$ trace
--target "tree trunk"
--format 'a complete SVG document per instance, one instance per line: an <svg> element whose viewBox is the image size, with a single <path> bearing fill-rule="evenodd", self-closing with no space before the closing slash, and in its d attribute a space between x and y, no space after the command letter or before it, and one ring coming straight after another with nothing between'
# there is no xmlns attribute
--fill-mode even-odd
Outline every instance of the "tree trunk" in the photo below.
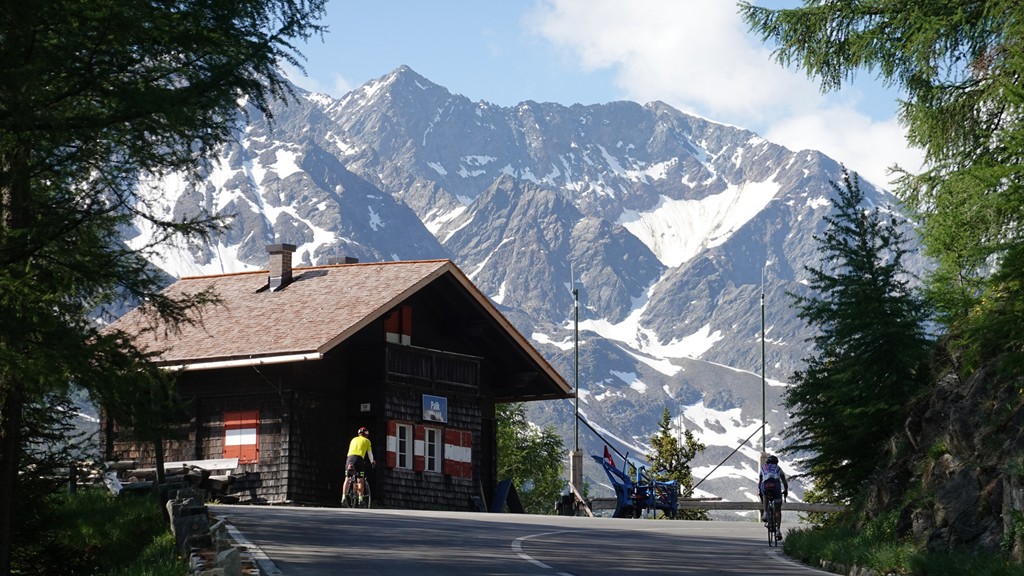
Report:
<svg viewBox="0 0 1024 576"><path fill-rule="evenodd" d="M0 576L9 576L11 572L13 526L14 517L13 510L17 495L18 473L21 454L23 409L26 401L26 390L16 365L0 367ZM28 198L31 191L28 164L29 147L16 143L6 150L0 150L0 228L7 232L24 229L28 222ZM17 336L0 333L0 347L17 347L20 341ZM5 256L11 247L0 245L0 250ZM5 322L17 322L17 318L7 318Z"/></svg>
<svg viewBox="0 0 1024 576"><path fill-rule="evenodd" d="M0 576L9 576L11 572L12 540L13 536L13 506L16 501L16 494L21 443L21 425L24 396L19 383L5 376L0 382Z"/></svg>

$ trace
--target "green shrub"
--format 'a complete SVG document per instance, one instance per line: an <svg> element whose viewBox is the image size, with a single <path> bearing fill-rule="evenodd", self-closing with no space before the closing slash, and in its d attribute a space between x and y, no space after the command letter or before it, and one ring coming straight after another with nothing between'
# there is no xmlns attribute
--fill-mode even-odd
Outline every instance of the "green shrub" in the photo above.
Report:
<svg viewBox="0 0 1024 576"><path fill-rule="evenodd" d="M914 557L911 562L912 574L932 576L962 576L972 574L991 576L1024 576L1024 566L1012 562L1006 558L999 555L974 552L970 551L958 551L950 553L937 553L921 554Z"/></svg>
<svg viewBox="0 0 1024 576"><path fill-rule="evenodd" d="M928 455L929 459L933 460L937 460L949 452L944 442L938 441L930 447L928 451Z"/></svg>
<svg viewBox="0 0 1024 576"><path fill-rule="evenodd" d="M847 567L857 566L869 568L880 574L908 574L924 576L959 576L981 574L988 576L1024 576L1024 566L1014 563L1003 555L962 550L949 553L930 552L921 550L909 541L898 541L893 534L893 517L884 517L870 523L860 530L847 526L836 525L794 530L789 532L783 546L787 554L809 565L818 566L823 560Z"/></svg>
<svg viewBox="0 0 1024 576"><path fill-rule="evenodd" d="M85 490L75 494L53 494L38 508L36 521L29 522L32 531L15 543L12 573L39 576L76 576L80 575L121 576L179 576L187 572L187 561L178 557L162 512L155 499L136 496L114 497L104 490Z"/></svg>
<svg viewBox="0 0 1024 576"><path fill-rule="evenodd" d="M132 563L109 572L104 576L181 576L187 572L187 564L178 554L173 536L169 531L153 539L144 549L139 556Z"/></svg>

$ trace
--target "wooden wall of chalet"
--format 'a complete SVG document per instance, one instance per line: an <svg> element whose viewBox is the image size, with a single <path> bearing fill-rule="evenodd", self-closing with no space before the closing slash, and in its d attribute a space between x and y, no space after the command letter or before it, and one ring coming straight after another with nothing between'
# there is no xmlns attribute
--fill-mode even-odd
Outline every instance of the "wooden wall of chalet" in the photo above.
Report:
<svg viewBox="0 0 1024 576"><path fill-rule="evenodd" d="M156 460L155 447L151 442L139 442L132 437L130 430L108 420L105 415L101 415L101 428L102 442L104 446L104 460L109 461L132 461L137 462L139 468L154 468ZM193 453L192 442L188 435L192 428L187 425L173 426L164 443L165 461L174 461L181 460L180 455ZM196 459L193 455L186 459Z"/></svg>
<svg viewBox="0 0 1024 576"><path fill-rule="evenodd" d="M294 364L186 372L179 376L178 391L189 404L190 422L177 428L176 438L165 441L165 461L216 459L224 456L225 412L258 411L258 458L256 463L240 464L235 472L245 476L230 489L245 501L273 503L291 502L330 505L339 502L344 462L349 437L344 396L346 374L336 357L319 361ZM140 443L115 426L106 457L112 460L137 459L141 466L155 466L153 446Z"/></svg>
<svg viewBox="0 0 1024 576"><path fill-rule="evenodd" d="M288 418L293 392L278 394L264 392L260 394L238 394L202 396L194 396L196 409L193 420L198 458L203 459L220 458L224 456L225 412L258 411L257 442L257 463L240 463L235 473L246 475L233 486L231 491L253 502L282 502L288 499L289 470L286 465L288 458Z"/></svg>
<svg viewBox="0 0 1024 576"><path fill-rule="evenodd" d="M460 478L440 473L393 468L384 470L377 466L375 501L392 508L446 510L473 510L472 497L481 497L480 477L478 463L481 450L481 419L479 403L470 397L448 396L448 422L444 424L429 423L442 428L453 428L472 431L474 457L473 478ZM388 383L386 419L422 424L422 389L395 383Z"/></svg>
<svg viewBox="0 0 1024 576"><path fill-rule="evenodd" d="M472 432L472 477L466 478L434 472L378 466L371 485L375 489L374 502L386 507L412 509L475 510L473 498L486 501L487 483L492 475L486 467L493 453L493 439L481 431L487 404L481 397L479 378L479 359L427 349L389 344L382 359L387 376L384 399L385 409L375 426L384 431L390 421ZM423 394L440 396L447 399L448 421L442 424L423 420ZM386 461L386 443L375 441L375 454L382 463Z"/></svg>

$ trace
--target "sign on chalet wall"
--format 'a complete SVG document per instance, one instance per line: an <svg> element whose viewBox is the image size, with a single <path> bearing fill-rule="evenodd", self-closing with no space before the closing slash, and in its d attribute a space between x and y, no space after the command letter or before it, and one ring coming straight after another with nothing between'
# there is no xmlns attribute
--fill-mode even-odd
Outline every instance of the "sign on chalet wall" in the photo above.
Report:
<svg viewBox="0 0 1024 576"><path fill-rule="evenodd" d="M422 397L422 416L423 420L431 422L448 423L448 409L447 398L424 394Z"/></svg>

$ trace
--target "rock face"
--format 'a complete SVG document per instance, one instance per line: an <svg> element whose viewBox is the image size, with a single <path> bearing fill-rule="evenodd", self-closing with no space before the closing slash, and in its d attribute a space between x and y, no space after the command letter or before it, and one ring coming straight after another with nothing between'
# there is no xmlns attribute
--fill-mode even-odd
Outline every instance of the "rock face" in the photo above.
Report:
<svg viewBox="0 0 1024 576"><path fill-rule="evenodd" d="M1008 551L1017 562L1024 560L1024 403L1020 392L1023 382L1019 379L1006 380L991 363L963 380L951 374L943 378L929 395L914 406L906 423L905 436L893 440L895 456L873 487L868 503L869 515L876 516L894 509L901 510L897 529L932 550L946 550L963 547Z"/></svg>

